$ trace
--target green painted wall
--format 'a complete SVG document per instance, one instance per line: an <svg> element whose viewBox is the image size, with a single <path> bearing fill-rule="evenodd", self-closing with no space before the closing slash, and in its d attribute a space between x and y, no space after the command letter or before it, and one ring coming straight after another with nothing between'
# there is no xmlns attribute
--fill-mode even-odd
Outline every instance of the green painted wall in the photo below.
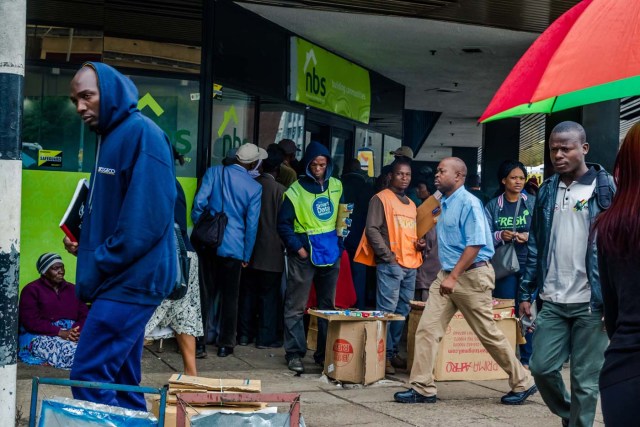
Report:
<svg viewBox="0 0 640 427"><path fill-rule="evenodd" d="M62 256L66 270L66 279L74 284L76 272L76 258L65 251L62 242L64 235L58 225L78 182L82 178L90 178L88 173L52 171L23 170L22 195L20 274L20 289L30 282L40 277L35 268L38 257L44 252L56 252ZM191 204L195 194L197 183L195 178L178 177L185 192L187 203L188 226L192 226L190 218Z"/></svg>

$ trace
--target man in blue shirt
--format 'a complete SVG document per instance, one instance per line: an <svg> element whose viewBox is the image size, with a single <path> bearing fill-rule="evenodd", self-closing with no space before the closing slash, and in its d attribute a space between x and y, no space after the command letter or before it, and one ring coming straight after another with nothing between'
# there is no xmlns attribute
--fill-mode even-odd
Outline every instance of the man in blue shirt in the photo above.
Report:
<svg viewBox="0 0 640 427"><path fill-rule="evenodd" d="M463 161L458 158L446 158L439 163L434 183L443 196L441 202L442 213L438 219L437 232L439 253L442 269L430 287L428 300L417 330L415 340L415 356L410 377L411 389L394 394L395 401L402 403L436 403L436 391L433 372L439 344L453 315L459 310L483 345L502 369L509 375L510 392L501 398L501 403L511 405L521 404L537 390L531 375L523 368L505 337L493 320L491 291L494 287L495 276L490 261L494 253L492 236L480 201L463 187L467 170Z"/></svg>
<svg viewBox="0 0 640 427"><path fill-rule="evenodd" d="M191 216L195 225L205 208L213 215L218 212L224 212L228 218L222 243L215 253L200 252L199 256L205 273L205 283L200 283L201 303L204 331L204 336L197 341L197 357L206 357L205 345L208 331L207 322L216 292L220 292L220 329L218 339L218 357L225 357L233 353L236 340L240 273L242 268L247 266L251 257L256 237L261 206L262 187L247 172L255 168L258 162L267 158L267 151L252 144L248 143L238 147L233 164L226 166L217 166L209 168L203 178L202 184L195 198Z"/></svg>

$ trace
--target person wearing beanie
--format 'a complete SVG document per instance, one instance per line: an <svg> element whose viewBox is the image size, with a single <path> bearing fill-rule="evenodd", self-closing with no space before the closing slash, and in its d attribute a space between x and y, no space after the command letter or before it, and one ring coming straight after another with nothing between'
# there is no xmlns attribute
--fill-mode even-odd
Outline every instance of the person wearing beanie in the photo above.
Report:
<svg viewBox="0 0 640 427"><path fill-rule="evenodd" d="M212 216L219 212L224 212L228 219L221 245L214 251L204 248L195 247L203 267L205 280L201 281L201 310L205 335L196 341L196 358L206 358L206 344L208 340L209 325L207 321L217 293L220 293L220 313L219 334L217 338L218 357L225 357L233 353L236 342L240 273L249 264L255 243L261 204L262 186L247 173L254 169L260 161L267 159L267 151L249 142L237 148L234 163L228 166L221 165L210 167L204 175L201 186L195 198L191 217L195 225L206 209Z"/></svg>
<svg viewBox="0 0 640 427"><path fill-rule="evenodd" d="M74 285L64 280L65 271L63 261L60 255L55 253L45 253L38 258L36 265L40 278L26 285L20 296L19 307L19 357L24 363L39 365L47 364L59 369L70 369L73 363L78 341L88 313L87 306L76 298Z"/></svg>

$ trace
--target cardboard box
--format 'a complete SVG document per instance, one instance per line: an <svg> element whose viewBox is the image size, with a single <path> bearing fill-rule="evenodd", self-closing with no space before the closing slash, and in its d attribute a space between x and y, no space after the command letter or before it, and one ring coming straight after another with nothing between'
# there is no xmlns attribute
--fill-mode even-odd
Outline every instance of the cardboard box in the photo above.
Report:
<svg viewBox="0 0 640 427"><path fill-rule="evenodd" d="M170 392L174 389L180 389L180 393L189 391L194 392L208 391L223 392L253 392L257 393L261 392L261 381L249 379L218 379L202 377L190 376L182 374L174 374L169 378Z"/></svg>
<svg viewBox="0 0 640 427"><path fill-rule="evenodd" d="M502 370L485 349L460 312L456 312L449 325L439 346L434 372L435 379L439 381L464 380L488 380L509 378L507 374ZM493 310L494 317L498 327L506 337L515 354L516 334L517 328L513 300L497 300ZM420 318L423 312L417 304L412 304L412 310L409 316L408 355L408 368L411 369L413 358L415 335Z"/></svg>
<svg viewBox="0 0 640 427"><path fill-rule="evenodd" d="M186 406L187 417L185 427L190 427L191 425L190 418L207 411L232 410L242 412L252 412L267 407L265 403L258 408L236 407L206 406ZM167 404L165 411L165 427L176 427L177 415L178 406ZM159 415L159 398L152 399L151 411L157 418Z"/></svg>
<svg viewBox="0 0 640 427"><path fill-rule="evenodd" d="M439 381L452 380L482 380L505 379L509 376L502 370L485 349L460 312L456 312L440 344L434 373L435 379ZM494 318L498 327L506 337L509 342L511 350L515 353L516 337L516 321L513 307L493 309Z"/></svg>
<svg viewBox="0 0 640 427"><path fill-rule="evenodd" d="M367 385L375 382L385 377L386 330L388 321L404 320L404 316L391 315L383 317L355 317L338 314L331 314L327 315L315 310L308 310L311 315L329 320L326 348L324 374L337 381Z"/></svg>
<svg viewBox="0 0 640 427"><path fill-rule="evenodd" d="M310 316L310 319L307 334L307 349L311 351L315 351L317 347L318 327L318 318L315 316Z"/></svg>
<svg viewBox="0 0 640 427"><path fill-rule="evenodd" d="M407 329L407 372L411 372L414 357L415 339L415 334L421 317L425 306L425 302L417 301L410 301L411 310L409 314Z"/></svg>

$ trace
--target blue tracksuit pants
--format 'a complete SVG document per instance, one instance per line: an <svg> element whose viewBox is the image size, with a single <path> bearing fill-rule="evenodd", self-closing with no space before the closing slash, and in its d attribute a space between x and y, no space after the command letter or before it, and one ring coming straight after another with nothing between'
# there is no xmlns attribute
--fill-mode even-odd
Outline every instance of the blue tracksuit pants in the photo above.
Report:
<svg viewBox="0 0 640 427"><path fill-rule="evenodd" d="M132 385L139 385L141 378L141 361L145 327L157 306L148 306L98 299L93 303L81 334L70 376L70 380L77 380ZM140 393L117 392L112 390L81 388L72 388L74 398L88 401L137 410L147 411L144 395Z"/></svg>

